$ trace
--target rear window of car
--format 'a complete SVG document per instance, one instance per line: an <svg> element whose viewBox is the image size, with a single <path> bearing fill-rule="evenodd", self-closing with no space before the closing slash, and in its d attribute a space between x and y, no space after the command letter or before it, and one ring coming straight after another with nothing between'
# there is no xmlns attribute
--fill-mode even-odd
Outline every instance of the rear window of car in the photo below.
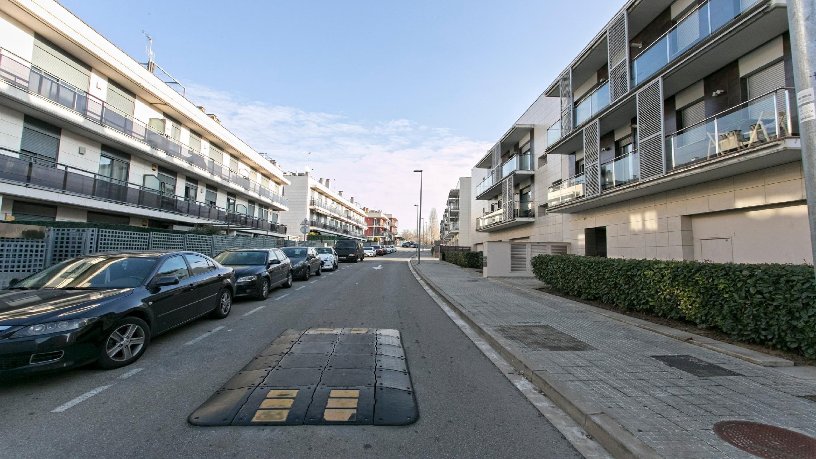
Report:
<svg viewBox="0 0 816 459"><path fill-rule="evenodd" d="M332 253L332 249L330 248L316 248L317 252L321 254L330 254Z"/></svg>
<svg viewBox="0 0 816 459"><path fill-rule="evenodd" d="M358 245L356 241L348 240L341 240L336 242L335 247L348 248L354 248Z"/></svg>
<svg viewBox="0 0 816 459"><path fill-rule="evenodd" d="M281 249L288 257L293 258L299 258L307 256L307 248L301 247L289 247Z"/></svg>
<svg viewBox="0 0 816 459"><path fill-rule="evenodd" d="M258 265L264 265L267 260L267 252L263 251L235 251L233 252L224 252L218 255L215 259L220 263L227 266Z"/></svg>

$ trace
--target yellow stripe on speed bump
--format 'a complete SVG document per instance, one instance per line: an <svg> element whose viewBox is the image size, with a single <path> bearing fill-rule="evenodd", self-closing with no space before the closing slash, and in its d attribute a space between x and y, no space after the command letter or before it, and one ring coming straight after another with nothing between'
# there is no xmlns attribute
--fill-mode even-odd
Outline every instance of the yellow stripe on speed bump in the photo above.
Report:
<svg viewBox="0 0 816 459"><path fill-rule="evenodd" d="M329 399L327 402L327 409L338 408L357 408L358 404L358 399Z"/></svg>
<svg viewBox="0 0 816 459"><path fill-rule="evenodd" d="M290 389L282 390L274 389L267 392L266 398L290 398L295 399L299 391L298 389Z"/></svg>
<svg viewBox="0 0 816 459"><path fill-rule="evenodd" d="M286 421L290 410L299 392L299 389L272 389L267 394L253 417L252 422L280 422L282 423Z"/></svg>
<svg viewBox="0 0 816 459"><path fill-rule="evenodd" d="M337 389L330 391L329 397L323 415L323 420L331 422L348 422L356 420L356 416L360 392L359 390L349 389Z"/></svg>
<svg viewBox="0 0 816 459"><path fill-rule="evenodd" d="M258 410L253 417L252 422L285 422L289 413L289 409L285 410Z"/></svg>
<svg viewBox="0 0 816 459"><path fill-rule="evenodd" d="M359 398L360 390L331 390L329 397L332 398Z"/></svg>
<svg viewBox="0 0 816 459"><path fill-rule="evenodd" d="M324 420L334 422L345 422L354 421L356 417L356 410L350 409L328 409L324 411Z"/></svg>
<svg viewBox="0 0 816 459"><path fill-rule="evenodd" d="M260 409L270 409L291 408L294 402L294 399L266 399L261 402Z"/></svg>

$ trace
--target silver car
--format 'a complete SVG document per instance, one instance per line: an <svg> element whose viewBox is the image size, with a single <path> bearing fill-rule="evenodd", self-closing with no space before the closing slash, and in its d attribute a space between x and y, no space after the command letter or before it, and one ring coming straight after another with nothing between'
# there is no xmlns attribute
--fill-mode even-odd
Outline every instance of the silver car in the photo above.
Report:
<svg viewBox="0 0 816 459"><path fill-rule="evenodd" d="M338 267L338 256L334 248L328 247L318 247L316 249L318 256L321 260L323 270L330 270L335 271Z"/></svg>

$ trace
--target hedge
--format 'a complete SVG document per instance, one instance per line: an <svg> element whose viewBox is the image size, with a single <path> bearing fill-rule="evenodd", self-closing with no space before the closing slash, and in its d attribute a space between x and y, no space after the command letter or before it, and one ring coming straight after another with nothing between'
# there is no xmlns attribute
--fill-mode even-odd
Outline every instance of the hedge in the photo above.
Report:
<svg viewBox="0 0 816 459"><path fill-rule="evenodd" d="M467 268L483 268L482 256L482 252L452 251L441 251L441 260L449 262Z"/></svg>
<svg viewBox="0 0 816 459"><path fill-rule="evenodd" d="M539 255L532 259L533 271L536 277L559 293L613 305L624 310L646 312L662 317L689 321L699 326L714 328L739 341L761 344L798 353L809 358L816 358L816 280L812 266L805 265L708 263L688 261L673 261L614 259L567 255Z"/></svg>

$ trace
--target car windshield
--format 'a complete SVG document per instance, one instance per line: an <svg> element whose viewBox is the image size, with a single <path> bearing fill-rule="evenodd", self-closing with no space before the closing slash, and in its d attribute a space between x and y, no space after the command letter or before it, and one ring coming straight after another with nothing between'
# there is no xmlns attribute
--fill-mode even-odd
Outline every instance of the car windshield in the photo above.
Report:
<svg viewBox="0 0 816 459"><path fill-rule="evenodd" d="M369 246L367 246L362 249L366 250L374 250L374 248Z"/></svg>
<svg viewBox="0 0 816 459"><path fill-rule="evenodd" d="M263 251L230 251L228 252L223 252L214 259L223 265L230 266L255 265L264 265L267 260L267 253Z"/></svg>
<svg viewBox="0 0 816 459"><path fill-rule="evenodd" d="M336 243L335 247L350 248L352 248L356 247L357 242L350 240L341 240Z"/></svg>
<svg viewBox="0 0 816 459"><path fill-rule="evenodd" d="M332 254L332 249L330 248L318 248L316 249L319 254Z"/></svg>
<svg viewBox="0 0 816 459"><path fill-rule="evenodd" d="M113 256L97 256L73 259L60 263L28 277L15 284L13 288L18 289L39 289L43 288L64 289L132 288L142 285L155 267L157 258L153 257Z"/></svg>
<svg viewBox="0 0 816 459"><path fill-rule="evenodd" d="M307 248L303 247L287 247L282 249L281 250L290 258L305 258L307 254Z"/></svg>

